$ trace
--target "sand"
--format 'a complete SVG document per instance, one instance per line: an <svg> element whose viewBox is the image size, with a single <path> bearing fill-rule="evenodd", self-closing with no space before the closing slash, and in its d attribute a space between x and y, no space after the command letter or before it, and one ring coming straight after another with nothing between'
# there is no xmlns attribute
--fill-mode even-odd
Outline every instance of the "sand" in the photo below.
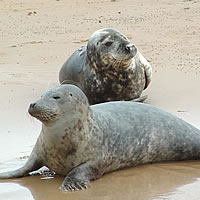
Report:
<svg viewBox="0 0 200 200"><path fill-rule="evenodd" d="M40 132L41 124L37 121L32 119L27 113L28 105L38 98L48 89L58 84L58 73L61 66L68 57L78 48L85 43L92 33L98 29L108 27L118 29L127 36L137 46L140 51L150 62L153 68L153 79L151 84L144 94L148 95L148 103L166 110L200 128L200 89L200 2L196 0L158 0L138 0L56 0L52 1L42 0L0 0L0 122L0 171L5 171L19 167L25 162ZM64 193L58 190L63 178L43 179L39 176L28 177L14 180L0 181L0 199L21 199L49 199L89 199L108 200L112 199L159 200L163 199L178 200L196 200L200 198L200 161L165 163L141 166L125 170L118 171L104 176L100 179L91 183L88 190L71 193Z"/></svg>

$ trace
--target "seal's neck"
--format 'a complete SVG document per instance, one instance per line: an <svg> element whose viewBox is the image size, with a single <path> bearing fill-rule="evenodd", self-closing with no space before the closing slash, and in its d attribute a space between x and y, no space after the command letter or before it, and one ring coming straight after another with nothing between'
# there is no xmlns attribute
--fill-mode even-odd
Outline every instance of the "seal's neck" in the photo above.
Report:
<svg viewBox="0 0 200 200"><path fill-rule="evenodd" d="M95 58L91 57L90 59L87 55L86 60L86 67L85 71L94 72L92 73L101 74L108 73L112 74L112 73L116 75L117 74L119 74L125 71L132 70L132 74L134 72L136 67L135 63L135 59L134 57L129 60L125 61L112 61L114 62L107 60L109 61L103 60L105 59L100 59L100 57Z"/></svg>
<svg viewBox="0 0 200 200"><path fill-rule="evenodd" d="M53 125L49 126L47 126L43 124L43 134L51 134L52 136L52 138L65 138L72 141L75 140L77 140L77 137L83 139L84 139L86 136L88 140L90 138L91 130L91 126L92 122L91 113L92 112L89 108L88 112L83 113L79 112L76 111L76 114L72 113L72 115L68 114L67 116L63 116L58 119Z"/></svg>

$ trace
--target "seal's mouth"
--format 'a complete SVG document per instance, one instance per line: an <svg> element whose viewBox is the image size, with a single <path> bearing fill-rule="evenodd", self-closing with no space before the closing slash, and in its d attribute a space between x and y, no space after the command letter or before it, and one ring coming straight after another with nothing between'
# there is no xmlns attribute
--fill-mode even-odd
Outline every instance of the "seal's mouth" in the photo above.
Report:
<svg viewBox="0 0 200 200"><path fill-rule="evenodd" d="M112 56L114 61L115 64L116 62L116 66L121 66L119 67L127 66L130 62L131 59L134 58L134 57L137 53L137 49L134 45L130 43L131 44L128 44L124 47L122 48L120 47L117 54L113 54Z"/></svg>
<svg viewBox="0 0 200 200"><path fill-rule="evenodd" d="M28 111L30 115L41 121L41 122L46 124L52 122L56 119L57 115L57 113L56 113L51 110L47 108L41 107L34 103L32 104L30 104Z"/></svg>
<svg viewBox="0 0 200 200"><path fill-rule="evenodd" d="M124 68L128 68L129 64L130 64L133 57L132 55L131 57L129 57L125 59L116 59L114 56L113 59L112 66L117 69Z"/></svg>

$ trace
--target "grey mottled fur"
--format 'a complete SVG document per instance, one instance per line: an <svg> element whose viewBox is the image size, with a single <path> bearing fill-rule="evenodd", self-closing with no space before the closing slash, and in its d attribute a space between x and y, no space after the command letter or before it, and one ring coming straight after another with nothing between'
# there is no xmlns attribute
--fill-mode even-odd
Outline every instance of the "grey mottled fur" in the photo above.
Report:
<svg viewBox="0 0 200 200"><path fill-rule="evenodd" d="M8 178L21 177L26 175L30 172L44 166L46 166L58 174L66 176L61 186L62 191L72 191L87 188L90 181L100 178L104 174L120 169L147 163L166 161L200 159L200 130L199 130L186 122L162 110L150 105L132 102L111 102L89 106L87 97L77 86L67 84L59 86L50 90L34 103L30 105L29 113L38 119L43 123L41 132L32 152L30 157L24 167L15 171L2 173L0 174L0 178Z"/></svg>
<svg viewBox="0 0 200 200"><path fill-rule="evenodd" d="M124 100L132 100L140 97L143 90L147 88L151 80L152 70L151 66L148 61L144 58L134 45L123 35L119 31L112 29L102 29L93 33L87 44L73 53L63 65L59 73L59 77L60 83L66 82L79 86L89 99L90 104L95 104L109 101Z"/></svg>

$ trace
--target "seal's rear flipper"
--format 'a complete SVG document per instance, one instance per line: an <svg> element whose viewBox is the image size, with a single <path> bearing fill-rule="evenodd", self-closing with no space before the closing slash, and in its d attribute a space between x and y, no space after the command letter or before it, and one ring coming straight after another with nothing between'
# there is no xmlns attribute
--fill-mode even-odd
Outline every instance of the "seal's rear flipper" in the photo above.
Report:
<svg viewBox="0 0 200 200"><path fill-rule="evenodd" d="M146 96L142 96L132 100L130 101L137 102L143 102L147 99L148 95L144 95Z"/></svg>
<svg viewBox="0 0 200 200"><path fill-rule="evenodd" d="M34 171L42 167L42 165L37 160L35 156L33 155L32 154L24 166L16 170L0 173L0 179L4 179L15 178L23 177L29 175L29 171L30 172Z"/></svg>

